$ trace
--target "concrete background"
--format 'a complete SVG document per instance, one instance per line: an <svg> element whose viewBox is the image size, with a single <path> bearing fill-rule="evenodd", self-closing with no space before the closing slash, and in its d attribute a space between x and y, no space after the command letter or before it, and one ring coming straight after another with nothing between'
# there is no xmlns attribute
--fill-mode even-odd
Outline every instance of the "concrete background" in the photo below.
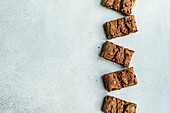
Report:
<svg viewBox="0 0 170 113"><path fill-rule="evenodd" d="M138 104L137 113L170 113L169 101L170 99L170 74L170 36L170 15L169 0L137 0L132 12L135 15L139 31L140 32L123 37L110 40L116 44L135 50L131 65L134 67L139 83L138 85L109 93L104 89L101 77L103 74L120 70L124 68L112 62L99 58L99 54L101 49L102 44L107 40L104 33L103 24L107 21L123 17L123 15L117 12L101 6L101 0L0 0L0 113L102 113L101 110L103 99L107 94L113 96Z"/></svg>

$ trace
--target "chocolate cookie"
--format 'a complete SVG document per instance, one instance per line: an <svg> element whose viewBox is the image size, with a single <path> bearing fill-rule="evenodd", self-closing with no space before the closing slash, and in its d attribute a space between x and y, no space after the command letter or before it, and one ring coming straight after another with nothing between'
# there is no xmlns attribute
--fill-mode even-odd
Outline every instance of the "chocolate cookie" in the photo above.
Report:
<svg viewBox="0 0 170 113"><path fill-rule="evenodd" d="M100 55L100 57L104 58L113 62L117 62L116 63L126 67L129 67L131 59L134 53L134 51L127 48L125 48L122 46L117 45L112 43L113 42L106 41L103 46L102 51Z"/></svg>
<svg viewBox="0 0 170 113"><path fill-rule="evenodd" d="M132 13L132 9L136 1L137 0L102 0L102 5L109 8L120 12L124 14L129 15Z"/></svg>
<svg viewBox="0 0 170 113"><path fill-rule="evenodd" d="M123 36L128 35L131 33L134 33L138 31L134 15L130 15L132 16L128 16L124 18L122 18L115 20L107 22L106 22L104 26L106 35L108 39L112 39L114 38Z"/></svg>
<svg viewBox="0 0 170 113"><path fill-rule="evenodd" d="M104 105L103 103L102 111L105 113L136 113L137 104L125 101L111 96L106 96L104 100Z"/></svg>
<svg viewBox="0 0 170 113"><path fill-rule="evenodd" d="M126 69L120 71L114 72L108 74L104 74L102 78L103 78L105 88L106 88L108 92L121 89L122 88L132 86L137 84L138 83L137 80L136 76L134 72L133 67Z"/></svg>

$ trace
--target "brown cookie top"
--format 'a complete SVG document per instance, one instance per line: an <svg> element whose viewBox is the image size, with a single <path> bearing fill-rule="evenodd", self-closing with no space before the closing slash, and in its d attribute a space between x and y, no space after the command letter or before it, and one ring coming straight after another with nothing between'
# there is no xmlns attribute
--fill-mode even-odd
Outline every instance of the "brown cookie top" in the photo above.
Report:
<svg viewBox="0 0 170 113"><path fill-rule="evenodd" d="M111 96L106 96L104 100L104 105L103 103L102 111L105 113L136 113L137 104L125 101Z"/></svg>
<svg viewBox="0 0 170 113"><path fill-rule="evenodd" d="M124 14L129 15L132 13L132 9L136 1L137 0L102 0L102 5L109 8L120 12Z"/></svg>
<svg viewBox="0 0 170 113"><path fill-rule="evenodd" d="M119 71L113 72L108 74L104 74L102 78L103 78L105 88L106 88L108 92L121 89L122 88L132 86L137 84L138 83L137 80L136 75L135 75L133 67Z"/></svg>
<svg viewBox="0 0 170 113"><path fill-rule="evenodd" d="M113 42L106 41L103 46L102 51L100 55L100 57L104 58L113 62L117 62L116 63L126 67L129 67L131 59L134 53L134 51L127 48L125 48L122 46L117 45L112 43Z"/></svg>
<svg viewBox="0 0 170 113"><path fill-rule="evenodd" d="M122 18L115 20L111 20L113 21L106 22L104 26L106 35L108 39L112 39L114 38L123 36L128 35L131 33L134 33L138 31L134 15L130 15L132 16L128 16L124 18Z"/></svg>

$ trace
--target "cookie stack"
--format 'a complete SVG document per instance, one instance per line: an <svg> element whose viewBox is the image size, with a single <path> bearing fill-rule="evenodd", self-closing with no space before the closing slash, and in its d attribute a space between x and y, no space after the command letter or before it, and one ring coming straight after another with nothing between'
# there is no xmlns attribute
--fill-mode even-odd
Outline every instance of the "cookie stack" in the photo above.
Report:
<svg viewBox="0 0 170 113"><path fill-rule="evenodd" d="M134 53L134 51L130 49L124 47L113 43L108 41L106 41L103 46L102 51L100 54L100 57L104 58L111 61L121 65L125 67L127 67L127 69L122 70L115 72L104 74L102 78L103 78L105 89L109 92L122 89L123 88L135 85L138 83L137 80L136 76L134 72L134 68L133 67L129 68L132 57ZM108 39L112 39L118 37L129 35L130 33L134 33L138 31L134 15L129 15L132 13L132 9L136 1L137 0L102 0L102 5L106 7L120 12L125 15L127 15L126 17L111 21L105 23L104 26L106 35ZM110 96L106 96L104 100L104 105L103 103L102 111L105 113L136 113L137 104L129 102Z"/></svg>

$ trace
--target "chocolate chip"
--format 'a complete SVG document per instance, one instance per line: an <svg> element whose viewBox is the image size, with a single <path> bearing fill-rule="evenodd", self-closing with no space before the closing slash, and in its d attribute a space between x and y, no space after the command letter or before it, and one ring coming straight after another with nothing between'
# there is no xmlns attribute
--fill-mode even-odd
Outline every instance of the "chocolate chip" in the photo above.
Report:
<svg viewBox="0 0 170 113"><path fill-rule="evenodd" d="M136 83L136 80L134 78L134 83Z"/></svg>
<svg viewBox="0 0 170 113"><path fill-rule="evenodd" d="M129 58L129 54L124 55Z"/></svg>
<svg viewBox="0 0 170 113"><path fill-rule="evenodd" d="M129 73L131 71L127 70L126 69L126 73Z"/></svg>
<svg viewBox="0 0 170 113"><path fill-rule="evenodd" d="M106 99L109 99L109 96L107 96Z"/></svg>
<svg viewBox="0 0 170 113"><path fill-rule="evenodd" d="M112 88L112 90L116 90L116 88Z"/></svg>

